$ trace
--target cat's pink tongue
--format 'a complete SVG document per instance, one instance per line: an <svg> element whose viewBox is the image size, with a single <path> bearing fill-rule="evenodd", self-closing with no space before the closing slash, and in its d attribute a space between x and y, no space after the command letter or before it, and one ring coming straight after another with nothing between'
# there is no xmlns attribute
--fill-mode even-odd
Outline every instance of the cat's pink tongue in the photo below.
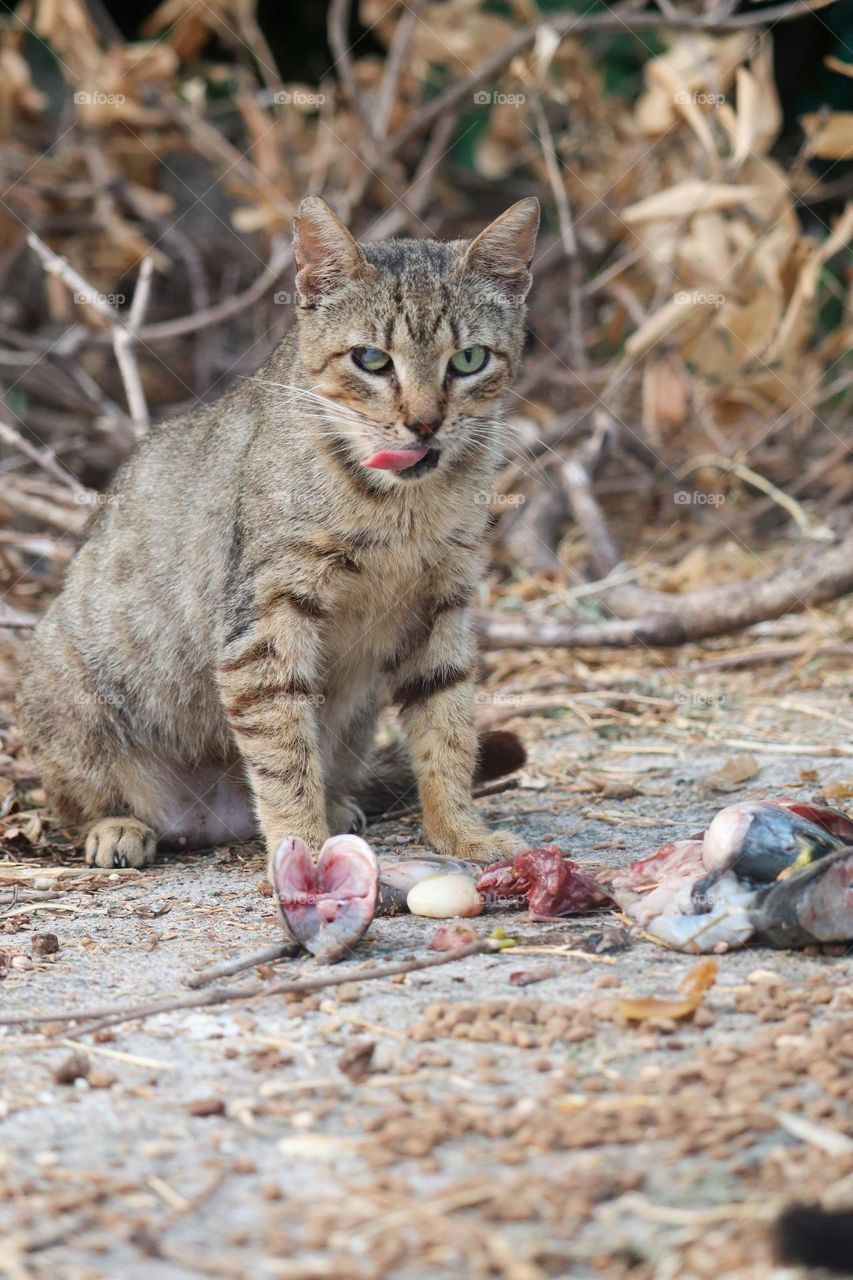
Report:
<svg viewBox="0 0 853 1280"><path fill-rule="evenodd" d="M380 450L362 463L365 467L395 471L402 471L414 465L423 459L428 451L428 447L394 450Z"/></svg>

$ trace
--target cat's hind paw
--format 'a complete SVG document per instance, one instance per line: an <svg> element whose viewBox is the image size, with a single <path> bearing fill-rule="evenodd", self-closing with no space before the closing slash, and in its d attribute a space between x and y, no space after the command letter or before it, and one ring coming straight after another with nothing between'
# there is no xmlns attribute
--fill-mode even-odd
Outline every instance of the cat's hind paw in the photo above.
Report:
<svg viewBox="0 0 853 1280"><path fill-rule="evenodd" d="M344 796L332 800L328 805L328 817L330 831L337 834L350 834L363 835L368 825L365 813L352 797Z"/></svg>
<svg viewBox="0 0 853 1280"><path fill-rule="evenodd" d="M93 824L88 833L85 846L85 860L87 865L105 868L141 868L154 862L156 847L156 834L152 829L137 819L125 817L102 819Z"/></svg>

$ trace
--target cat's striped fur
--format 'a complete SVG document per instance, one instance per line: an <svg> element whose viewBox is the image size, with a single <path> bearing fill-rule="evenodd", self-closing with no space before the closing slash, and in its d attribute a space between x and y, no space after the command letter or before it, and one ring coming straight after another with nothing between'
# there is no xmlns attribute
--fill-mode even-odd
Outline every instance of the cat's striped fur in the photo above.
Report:
<svg viewBox="0 0 853 1280"><path fill-rule="evenodd" d="M20 687L19 720L52 800L67 818L90 824L86 854L91 863L141 865L153 856L155 837L195 846L246 838L260 828L271 853L285 835L300 835L317 852L330 832L347 831L358 817L354 799L370 774L376 714L389 700L398 703L420 793L427 837L439 851L483 861L512 852L518 842L482 826L470 796L475 757L472 603L481 577L489 503L504 440L499 406L518 366L538 207L533 199L516 204L472 242L391 241L359 246L323 201L311 197L301 205L295 233L300 303L296 329L260 372L221 399L153 430L120 472L58 598L36 630ZM428 442L428 463L402 472L366 469L363 461L377 450L402 450ZM478 346L492 353L482 371L462 378L447 370L451 353ZM394 368L379 377L357 366L350 352L367 346L390 354Z"/></svg>

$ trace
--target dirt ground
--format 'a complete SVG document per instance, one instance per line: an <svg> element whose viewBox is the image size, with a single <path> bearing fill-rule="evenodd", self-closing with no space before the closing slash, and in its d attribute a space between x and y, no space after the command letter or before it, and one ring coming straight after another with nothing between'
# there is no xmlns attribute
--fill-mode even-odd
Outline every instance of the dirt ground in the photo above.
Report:
<svg viewBox="0 0 853 1280"><path fill-rule="evenodd" d="M543 926L503 912L473 922L482 936L501 925L520 945L398 978L351 983L301 999L281 997L165 1014L74 1039L73 1027L0 1028L0 1274L12 1280L177 1280L197 1276L344 1280L587 1277L800 1277L807 1273L774 1262L769 1239L774 1217L793 1198L853 1206L850 956L747 949L719 956L717 980L694 1020L627 1024L618 1008L625 995L677 996L679 980L698 962L627 934L610 912ZM524 733L532 758L515 786L478 801L489 823L513 826L535 844L554 839L591 871L625 863L674 836L699 830L719 807L745 796L853 794L849 702L845 671L804 665L797 689L743 672L663 687L622 673L604 694L577 692L523 717L512 701L528 659L492 670L488 711ZM43 855L7 822L5 903L0 912L8 974L0 985L3 1014L133 1002L177 992L193 970L277 941L280 929L257 850L245 848L159 861L149 872L81 875L80 862ZM436 923L407 916L376 921L346 968L426 954ZM374 829L372 841L383 852L419 851L417 819L403 818ZM307 958L229 979L230 983L322 972ZM7 900L16 876L31 889L73 885L58 897L14 906ZM753 776L726 793L715 774L732 759ZM35 936L55 933L59 951L41 956ZM581 685L577 660L565 672Z"/></svg>

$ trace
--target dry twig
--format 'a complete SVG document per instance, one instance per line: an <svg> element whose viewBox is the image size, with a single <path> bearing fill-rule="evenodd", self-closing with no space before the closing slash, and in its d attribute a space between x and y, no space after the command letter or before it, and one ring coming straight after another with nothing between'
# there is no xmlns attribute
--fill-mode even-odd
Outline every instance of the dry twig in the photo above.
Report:
<svg viewBox="0 0 853 1280"><path fill-rule="evenodd" d="M0 1026L81 1023L76 1032L77 1037L111 1026L130 1021L137 1021L162 1013L250 1000L277 995L305 995L339 985L380 979L436 967L477 955L497 952L505 948L508 943L486 939L457 950L386 965L347 967L333 973L316 977L229 988L217 988L194 995L179 995L144 1004L120 1004L91 1009L59 1010L49 1014L31 1015L23 1014L0 1017Z"/></svg>

